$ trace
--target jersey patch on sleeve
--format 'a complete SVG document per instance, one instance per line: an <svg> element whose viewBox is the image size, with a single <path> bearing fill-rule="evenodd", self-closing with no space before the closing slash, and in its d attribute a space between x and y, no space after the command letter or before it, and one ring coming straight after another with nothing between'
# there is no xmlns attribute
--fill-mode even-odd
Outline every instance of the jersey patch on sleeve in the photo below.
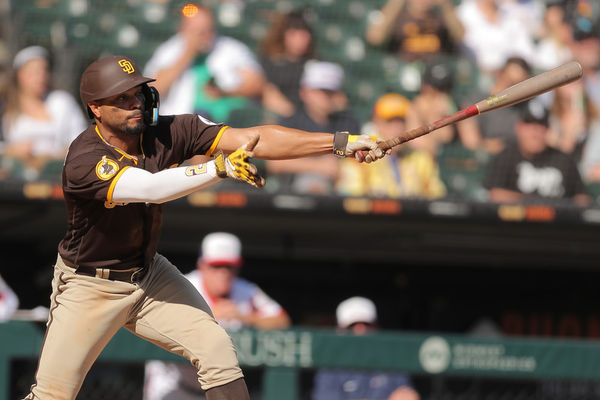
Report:
<svg viewBox="0 0 600 400"><path fill-rule="evenodd" d="M117 162L113 160L108 158L105 154L97 164L95 170L97 177L102 180L106 181L114 177L119 170L119 166Z"/></svg>

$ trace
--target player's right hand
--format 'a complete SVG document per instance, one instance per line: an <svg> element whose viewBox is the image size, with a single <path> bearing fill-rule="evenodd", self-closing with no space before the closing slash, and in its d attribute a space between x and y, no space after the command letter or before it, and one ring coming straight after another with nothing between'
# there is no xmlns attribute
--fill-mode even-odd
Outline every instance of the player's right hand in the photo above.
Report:
<svg viewBox="0 0 600 400"><path fill-rule="evenodd" d="M366 134L360 135L348 135L348 142L346 148L346 156L353 156L360 162L370 163L382 158L387 154L382 149L378 147L376 139Z"/></svg>
<svg viewBox="0 0 600 400"><path fill-rule="evenodd" d="M217 170L217 174L222 177L228 177L245 182L255 187L260 188L264 186L265 180L258 173L257 167L248 160L254 156L253 150L260 139L258 134L249 140L249 141L225 158L220 151L215 158L215 163Z"/></svg>

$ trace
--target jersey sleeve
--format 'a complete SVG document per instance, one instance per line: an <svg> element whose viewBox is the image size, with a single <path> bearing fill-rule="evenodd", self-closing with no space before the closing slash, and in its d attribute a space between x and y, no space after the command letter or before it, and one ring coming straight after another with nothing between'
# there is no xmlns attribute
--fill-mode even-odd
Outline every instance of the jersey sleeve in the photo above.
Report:
<svg viewBox="0 0 600 400"><path fill-rule="evenodd" d="M172 139L172 146L166 146L165 152L167 156L165 168L166 167L190 158L195 155L202 155L211 156L214 152L227 126L222 124L215 123L201 116L193 114L186 114L173 116L169 124L170 136Z"/></svg>
<svg viewBox="0 0 600 400"><path fill-rule="evenodd" d="M105 201L110 199L116 182L124 171L131 166L122 159L118 159L112 155L98 150L88 153L82 154L72 159L67 159L64 169L63 189L66 194L72 194L85 199Z"/></svg>

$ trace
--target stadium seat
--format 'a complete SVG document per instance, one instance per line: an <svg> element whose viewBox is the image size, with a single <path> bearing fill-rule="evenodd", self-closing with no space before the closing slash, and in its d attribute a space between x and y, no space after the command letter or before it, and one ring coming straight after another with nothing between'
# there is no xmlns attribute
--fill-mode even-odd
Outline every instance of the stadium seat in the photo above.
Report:
<svg viewBox="0 0 600 400"><path fill-rule="evenodd" d="M485 169L490 157L489 153L479 150L475 151L467 149L458 143L451 143L442 146L438 159L441 178L447 188L448 196L478 200L485 200L487 197L487 192L482 185L482 181L485 174Z"/></svg>
<svg viewBox="0 0 600 400"><path fill-rule="evenodd" d="M600 183L596 182L592 183L587 183L587 188L589 193L593 199L593 201L599 204L600 204Z"/></svg>
<svg viewBox="0 0 600 400"><path fill-rule="evenodd" d="M54 183L60 183L62 178L62 171L64 163L63 160L50 160L44 165L39 174L38 179L48 181Z"/></svg>

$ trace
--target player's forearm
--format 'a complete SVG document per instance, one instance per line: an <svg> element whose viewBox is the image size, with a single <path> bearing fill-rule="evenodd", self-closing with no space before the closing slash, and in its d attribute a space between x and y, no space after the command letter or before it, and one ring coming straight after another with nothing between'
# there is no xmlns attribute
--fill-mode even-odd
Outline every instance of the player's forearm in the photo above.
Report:
<svg viewBox="0 0 600 400"><path fill-rule="evenodd" d="M117 179L112 195L109 194L109 201L126 203L135 202L162 203L182 197L222 179L217 176L214 161L203 164L173 168L154 173L137 168L127 168Z"/></svg>
<svg viewBox="0 0 600 400"><path fill-rule="evenodd" d="M224 134L218 147L227 153L233 151L247 141L247 138L257 134L260 135L260 139L254 151L254 157L264 159L285 159L305 157L313 155L330 154L333 152L333 143L334 135L331 133L316 133L299 130L276 125L266 125L249 128L241 129L229 128Z"/></svg>

